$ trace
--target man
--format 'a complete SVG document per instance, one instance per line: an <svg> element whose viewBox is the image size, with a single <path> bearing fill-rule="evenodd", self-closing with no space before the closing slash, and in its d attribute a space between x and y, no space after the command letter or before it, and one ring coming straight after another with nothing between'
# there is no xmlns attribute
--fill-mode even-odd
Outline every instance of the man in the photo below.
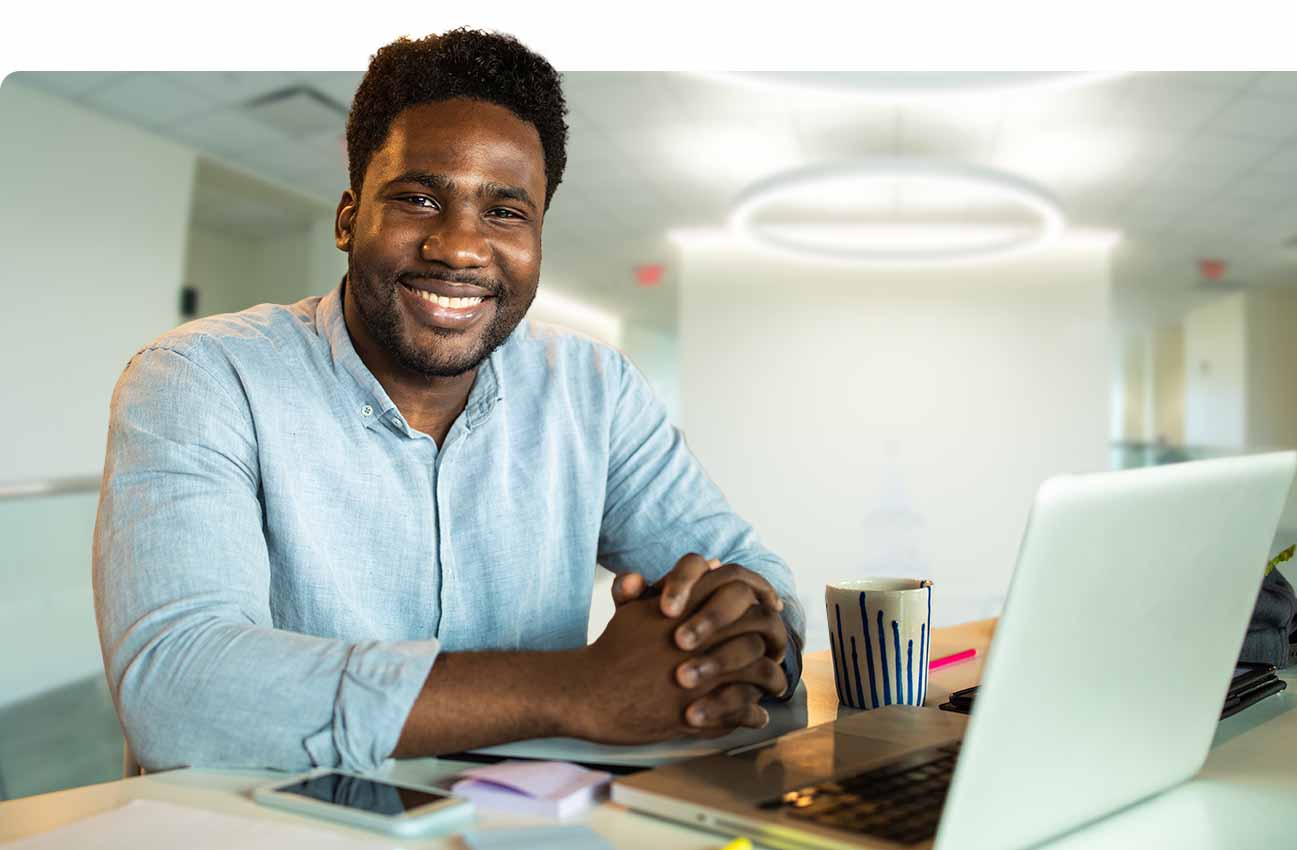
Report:
<svg viewBox="0 0 1297 850"><path fill-rule="evenodd" d="M348 256L348 274L329 296L200 320L163 335L133 357L115 390L94 552L96 607L108 676L129 742L146 769L185 765L372 768L388 757L440 754L536 736L573 736L601 742L639 743L765 724L760 699L786 697L799 676L802 618L787 565L763 548L706 477L636 370L612 348L523 321L538 285L543 217L564 172L565 110L558 76L550 65L509 37L458 31L381 48L357 91L347 127L350 183L336 210L336 243ZM614 616L597 641L585 642L595 562L617 572Z"/></svg>

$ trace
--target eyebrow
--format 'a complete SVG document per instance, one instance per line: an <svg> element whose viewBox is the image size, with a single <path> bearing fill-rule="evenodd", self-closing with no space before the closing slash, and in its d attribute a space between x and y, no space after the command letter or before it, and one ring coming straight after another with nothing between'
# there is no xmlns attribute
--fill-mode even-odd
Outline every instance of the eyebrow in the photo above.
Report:
<svg viewBox="0 0 1297 850"><path fill-rule="evenodd" d="M479 185L476 195L479 199L504 200L512 200L525 204L534 210L537 206L525 188L494 182L487 182ZM430 189L450 193L456 190L456 181L442 174L417 170L410 170L389 181L387 185L391 186L402 183L416 183Z"/></svg>

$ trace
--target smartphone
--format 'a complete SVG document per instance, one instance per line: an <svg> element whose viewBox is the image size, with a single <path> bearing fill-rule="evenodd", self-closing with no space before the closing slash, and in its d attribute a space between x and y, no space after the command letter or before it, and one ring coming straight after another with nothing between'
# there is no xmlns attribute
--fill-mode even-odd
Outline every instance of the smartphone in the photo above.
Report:
<svg viewBox="0 0 1297 850"><path fill-rule="evenodd" d="M472 803L443 791L405 786L368 778L332 769L321 769L304 775L258 787L253 793L253 798L264 805L329 819L355 826L365 827L400 836L410 836L435 829L455 826L471 818L475 812Z"/></svg>

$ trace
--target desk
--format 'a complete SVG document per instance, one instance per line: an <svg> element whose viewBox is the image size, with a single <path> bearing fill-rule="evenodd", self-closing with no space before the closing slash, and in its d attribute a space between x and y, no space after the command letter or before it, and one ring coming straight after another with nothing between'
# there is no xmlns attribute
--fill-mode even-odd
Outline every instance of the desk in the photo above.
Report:
<svg viewBox="0 0 1297 850"><path fill-rule="evenodd" d="M1194 850L1212 848L1281 848L1297 846L1297 824L1290 816L1297 790L1297 669L1286 672L1289 689L1221 722L1206 765L1196 779L1048 844L1051 850L1143 850L1160 847ZM0 842L34 834L122 805L132 799L156 799L233 814L303 823L300 817L259 806L248 797L250 789L282 773L185 769L41 795L0 804ZM714 850L725 842L714 835L634 813L608 802L589 813L583 821L620 850ZM969 647L979 648L979 658L940 670L930 678L929 705L944 702L949 692L976 683L995 622L987 620L934 631L931 656L937 657ZM828 652L810 653L803 659L809 725L833 720L839 713ZM426 783L457 773L466 765L433 758L390 762L384 774L407 782ZM462 844L453 838L432 838L419 841L390 841L392 848L460 848ZM484 814L478 824L487 827L551 822ZM386 844L378 834L311 820L312 824Z"/></svg>

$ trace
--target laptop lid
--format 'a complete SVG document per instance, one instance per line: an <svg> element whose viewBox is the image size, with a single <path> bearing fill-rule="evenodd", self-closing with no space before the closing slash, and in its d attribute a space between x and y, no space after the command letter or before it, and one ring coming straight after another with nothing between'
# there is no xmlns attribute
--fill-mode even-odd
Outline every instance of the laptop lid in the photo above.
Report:
<svg viewBox="0 0 1297 850"><path fill-rule="evenodd" d="M1048 480L1039 490L1023 541L1006 606L998 625L936 840L938 850L1014 850L1039 842L1185 780L1200 768L1208 751L1297 463L1297 453L1288 452Z"/></svg>

